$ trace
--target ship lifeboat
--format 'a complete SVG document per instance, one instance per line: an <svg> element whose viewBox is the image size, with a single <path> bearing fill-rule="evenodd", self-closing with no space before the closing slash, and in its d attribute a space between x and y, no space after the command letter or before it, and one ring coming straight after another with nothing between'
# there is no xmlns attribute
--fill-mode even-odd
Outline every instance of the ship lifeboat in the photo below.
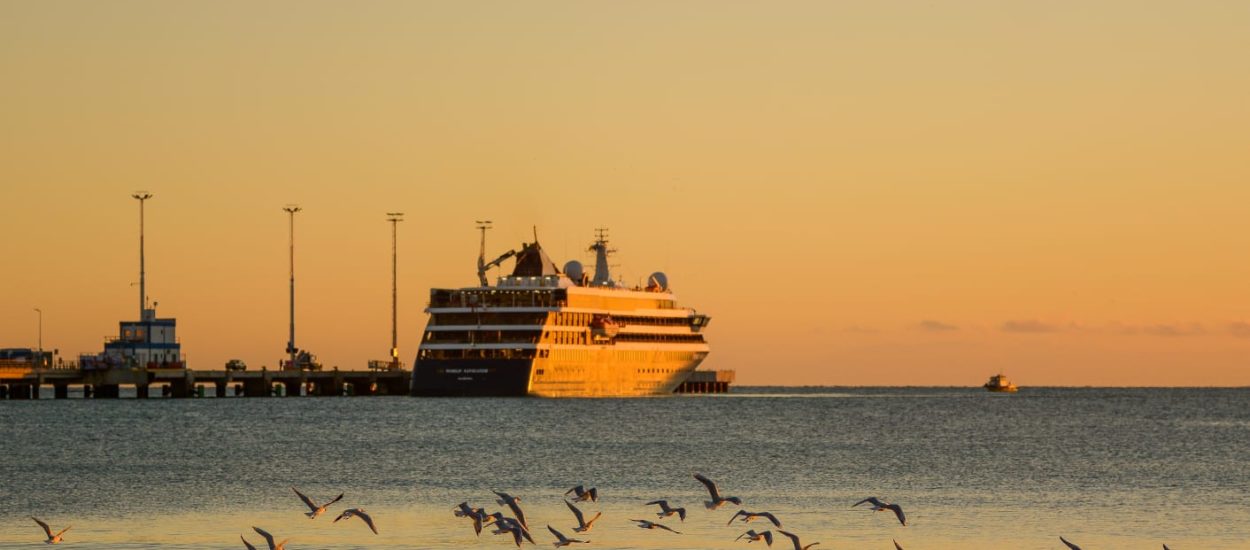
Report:
<svg viewBox="0 0 1250 550"><path fill-rule="evenodd" d="M593 317L591 324L591 334L594 341L599 342L611 342L619 333L621 325L617 322L609 315L597 315Z"/></svg>

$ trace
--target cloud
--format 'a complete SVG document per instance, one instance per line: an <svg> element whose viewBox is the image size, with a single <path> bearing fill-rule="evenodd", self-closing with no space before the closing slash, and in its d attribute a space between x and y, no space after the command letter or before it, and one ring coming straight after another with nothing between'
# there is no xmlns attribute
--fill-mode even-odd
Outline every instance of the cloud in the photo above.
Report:
<svg viewBox="0 0 1250 550"><path fill-rule="evenodd" d="M1202 325L1197 323L1189 324L1160 324L1143 327L1142 332L1149 335L1168 337L1179 337L1199 335L1206 332Z"/></svg>
<svg viewBox="0 0 1250 550"><path fill-rule="evenodd" d="M1229 323L1227 327L1228 332L1234 336L1245 338L1250 338L1250 323L1238 321L1238 322Z"/></svg>
<svg viewBox="0 0 1250 550"><path fill-rule="evenodd" d="M1049 324L1036 320L1010 320L1003 323L1000 328L1005 332L1028 333L1051 333L1061 331L1061 326Z"/></svg>
<svg viewBox="0 0 1250 550"><path fill-rule="evenodd" d="M956 331L960 328L955 325L949 324L934 320L924 320L914 326L916 329L925 331L938 332Z"/></svg>

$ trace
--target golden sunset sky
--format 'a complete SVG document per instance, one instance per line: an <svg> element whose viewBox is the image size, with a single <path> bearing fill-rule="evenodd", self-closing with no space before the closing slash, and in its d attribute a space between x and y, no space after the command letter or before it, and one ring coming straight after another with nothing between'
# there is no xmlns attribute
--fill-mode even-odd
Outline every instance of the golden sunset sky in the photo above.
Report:
<svg viewBox="0 0 1250 550"><path fill-rule="evenodd" d="M297 343L343 369L386 357L390 344L390 227L384 213L399 210L400 350L410 364L420 337L428 288L474 284L478 219L492 219L489 252L499 254L537 232L555 261L585 260L595 226L608 227L626 281L665 270L682 303L711 315L709 368L737 369L740 384L977 385L1001 369L1020 385L1248 385L1250 374L1250 2L1134 2L1113 2L162 2L0 1L0 311L0 347L36 346L38 307L44 311L44 344L68 358L98 350L120 321L138 316L138 189L155 194L147 204L147 285L161 316L177 316L183 349L192 368L219 368L230 357L273 368L284 352L287 323L287 202L306 209L296 217Z"/></svg>

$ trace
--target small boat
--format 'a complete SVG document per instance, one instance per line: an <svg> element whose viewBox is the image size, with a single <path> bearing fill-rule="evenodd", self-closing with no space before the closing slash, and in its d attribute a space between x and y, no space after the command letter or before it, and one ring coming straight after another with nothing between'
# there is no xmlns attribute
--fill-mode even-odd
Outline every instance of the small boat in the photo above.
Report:
<svg viewBox="0 0 1250 550"><path fill-rule="evenodd" d="M1002 374L998 374L991 377L987 383L983 386L987 391L994 392L999 392L1014 393L1018 391L1018 387L1013 384Z"/></svg>

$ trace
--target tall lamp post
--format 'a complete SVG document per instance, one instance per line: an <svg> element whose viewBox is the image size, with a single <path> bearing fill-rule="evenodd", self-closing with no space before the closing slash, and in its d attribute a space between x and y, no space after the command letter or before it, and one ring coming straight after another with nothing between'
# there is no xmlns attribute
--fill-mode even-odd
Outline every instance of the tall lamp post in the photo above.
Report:
<svg viewBox="0 0 1250 550"><path fill-rule="evenodd" d="M403 213L394 212L392 213L387 213L388 219L392 226L392 346L391 351L392 363L392 369L399 369L399 353L397 345L397 223L402 221Z"/></svg>
<svg viewBox="0 0 1250 550"><path fill-rule="evenodd" d="M282 209L289 214L290 269L290 330L287 351L289 355L289 368L296 368L296 359L297 349L295 346L295 289L294 266L294 214L303 210L297 205L289 204Z"/></svg>
<svg viewBox="0 0 1250 550"><path fill-rule="evenodd" d="M33 308L38 314L38 351L39 363L41 367L44 366L42 351L42 310L39 308Z"/></svg>
<svg viewBox="0 0 1250 550"><path fill-rule="evenodd" d="M145 191L138 191L131 195L140 202L140 276L139 285L140 321L143 321L143 313L146 308L144 246L144 204L146 200L151 198L153 195Z"/></svg>

